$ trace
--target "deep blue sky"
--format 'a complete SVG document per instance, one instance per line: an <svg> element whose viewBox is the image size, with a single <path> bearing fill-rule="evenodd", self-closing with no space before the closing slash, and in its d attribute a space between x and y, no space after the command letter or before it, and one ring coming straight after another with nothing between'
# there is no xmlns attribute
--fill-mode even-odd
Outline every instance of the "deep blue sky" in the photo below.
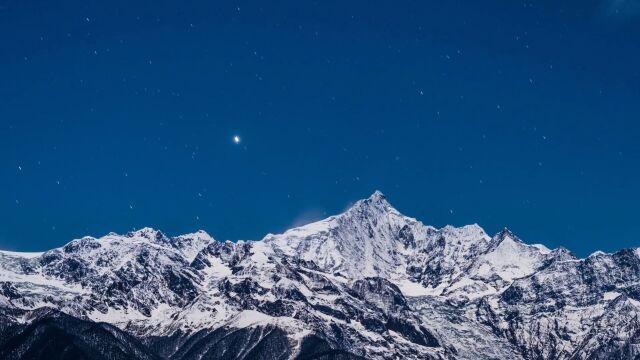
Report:
<svg viewBox="0 0 640 360"><path fill-rule="evenodd" d="M0 248L26 251L48 249L84 235L99 235L152 225L172 235L203 229L219 240L253 239L344 210L352 202L380 189L401 212L433 225L478 223L493 234L506 225L526 241L566 247L582 256L598 249L608 251L639 245L640 157L640 2L636 0L588 1L269 1L0 1ZM236 133L243 139L238 146L231 140Z"/></svg>

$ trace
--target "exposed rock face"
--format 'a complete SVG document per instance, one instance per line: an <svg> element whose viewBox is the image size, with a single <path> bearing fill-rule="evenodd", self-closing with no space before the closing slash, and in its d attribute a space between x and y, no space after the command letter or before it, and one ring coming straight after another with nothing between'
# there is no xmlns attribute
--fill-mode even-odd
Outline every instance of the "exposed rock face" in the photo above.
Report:
<svg viewBox="0 0 640 360"><path fill-rule="evenodd" d="M61 358L114 359L420 359L640 359L640 250L630 249L611 254L598 253L580 260L566 250L526 244L506 229L491 238L478 225L437 229L398 213L378 191L344 213L258 241L219 242L202 232L175 237L147 228L124 235L110 234L98 239L86 237L41 254L0 252L0 359Z"/></svg>

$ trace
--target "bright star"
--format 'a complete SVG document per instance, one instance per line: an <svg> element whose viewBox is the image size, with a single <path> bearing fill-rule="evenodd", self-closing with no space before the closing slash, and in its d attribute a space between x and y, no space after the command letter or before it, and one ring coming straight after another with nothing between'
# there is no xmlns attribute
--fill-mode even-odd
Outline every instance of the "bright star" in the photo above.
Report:
<svg viewBox="0 0 640 360"><path fill-rule="evenodd" d="M234 143L239 144L241 140L239 136L237 135L236 134L233 138Z"/></svg>

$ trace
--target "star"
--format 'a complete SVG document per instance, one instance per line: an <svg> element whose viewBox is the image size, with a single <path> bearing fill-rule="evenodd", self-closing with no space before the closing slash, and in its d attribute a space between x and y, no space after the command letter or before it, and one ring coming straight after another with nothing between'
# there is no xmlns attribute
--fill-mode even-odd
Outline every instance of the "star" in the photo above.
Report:
<svg viewBox="0 0 640 360"><path fill-rule="evenodd" d="M239 144L241 140L239 136L237 135L236 134L233 138L233 140L235 144Z"/></svg>

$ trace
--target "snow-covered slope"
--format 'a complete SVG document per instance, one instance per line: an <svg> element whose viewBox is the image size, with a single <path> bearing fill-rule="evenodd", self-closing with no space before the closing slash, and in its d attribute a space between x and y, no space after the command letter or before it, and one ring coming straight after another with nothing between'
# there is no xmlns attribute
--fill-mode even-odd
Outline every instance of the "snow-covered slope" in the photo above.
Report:
<svg viewBox="0 0 640 360"><path fill-rule="evenodd" d="M116 326L104 329L121 340L112 344L128 358L140 358L141 347L154 357L177 359L218 358L223 354L235 358L298 358L445 359L544 359L633 358L640 352L637 314L640 309L640 252L636 249L610 254L598 253L580 260L564 249L551 250L541 245L527 245L506 229L492 237L477 225L437 229L405 216L392 207L382 193L378 192L358 202L345 213L256 241L219 242L204 232L172 237L148 228L122 235L112 233L100 238L85 237L44 253L20 253L0 251L0 336L9 340L0 342L0 354L11 353L13 358L25 358L18 350L34 340L31 326L53 323L69 337L85 340L76 329L95 322ZM113 340L102 329L99 334L100 347Z"/></svg>

